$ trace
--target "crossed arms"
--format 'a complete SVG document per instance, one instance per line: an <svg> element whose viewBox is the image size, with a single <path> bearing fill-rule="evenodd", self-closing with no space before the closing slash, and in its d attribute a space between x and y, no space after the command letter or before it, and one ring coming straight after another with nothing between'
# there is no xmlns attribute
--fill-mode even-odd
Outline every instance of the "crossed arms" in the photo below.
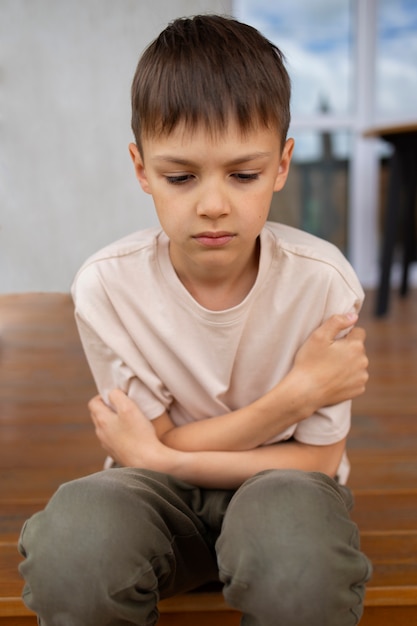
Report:
<svg viewBox="0 0 417 626"><path fill-rule="evenodd" d="M351 399L363 393L368 377L368 363L364 346L365 332L359 328L353 328L343 339L335 339L340 333L350 328L358 318L353 315L335 315L328 320L313 333L296 354L292 369L275 387L250 405L226 414L176 427L166 412L151 422L144 416L139 407L120 390L114 390L109 397L113 408L109 408L98 395L90 401L89 408L98 439L105 450L122 465L140 467L171 474L187 482L209 488L236 488L252 475L267 469L297 469L309 471L319 471L335 476L345 447L345 439L329 445L309 445L294 440L267 446L261 445L287 428L307 418L320 408Z"/></svg>

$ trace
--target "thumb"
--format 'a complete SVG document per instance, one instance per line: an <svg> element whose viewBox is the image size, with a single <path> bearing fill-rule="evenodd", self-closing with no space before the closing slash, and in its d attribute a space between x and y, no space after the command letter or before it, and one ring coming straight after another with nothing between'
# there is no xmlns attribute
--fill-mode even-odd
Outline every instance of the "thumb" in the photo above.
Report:
<svg viewBox="0 0 417 626"><path fill-rule="evenodd" d="M350 312L346 314L336 314L327 319L321 326L321 331L329 341L333 341L346 335L351 329L358 319L358 314L354 312Z"/></svg>

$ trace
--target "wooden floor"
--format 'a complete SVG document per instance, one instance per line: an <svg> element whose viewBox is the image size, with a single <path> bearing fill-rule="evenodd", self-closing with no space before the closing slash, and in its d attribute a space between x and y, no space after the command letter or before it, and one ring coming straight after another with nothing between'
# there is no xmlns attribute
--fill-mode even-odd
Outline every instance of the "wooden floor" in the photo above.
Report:
<svg viewBox="0 0 417 626"><path fill-rule="evenodd" d="M102 468L103 454L95 439L85 404L95 391L76 333L69 296L56 294L26 294L0 297L0 625L17 626L36 625L35 617L22 605L20 598L22 583L17 572L18 557L16 544L20 528L27 517L44 506L48 498L62 482ZM349 454L352 464L350 483L356 503L353 515L361 530L363 548L374 564L374 575L367 589L365 613L360 626L417 626L417 292L413 290L407 299L401 301L395 293L392 297L390 314L385 318L373 318L373 294L369 295L361 319L368 332L367 346L371 362L368 392L354 402L352 431L349 441ZM220 594L169 600L161 605L161 626L209 626L232 626L239 624L239 614L226 609Z"/></svg>

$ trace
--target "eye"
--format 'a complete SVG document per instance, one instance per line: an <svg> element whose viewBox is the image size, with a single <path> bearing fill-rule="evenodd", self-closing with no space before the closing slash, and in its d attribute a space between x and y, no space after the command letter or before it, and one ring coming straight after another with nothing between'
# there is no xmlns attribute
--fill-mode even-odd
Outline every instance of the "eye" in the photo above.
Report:
<svg viewBox="0 0 417 626"><path fill-rule="evenodd" d="M243 183L247 183L259 179L259 173L248 173L240 172L238 173L234 173L233 176L237 181Z"/></svg>
<svg viewBox="0 0 417 626"><path fill-rule="evenodd" d="M166 175L165 177L168 183L174 185L181 185L186 183L192 180L193 176L189 174L183 174L179 175Z"/></svg>

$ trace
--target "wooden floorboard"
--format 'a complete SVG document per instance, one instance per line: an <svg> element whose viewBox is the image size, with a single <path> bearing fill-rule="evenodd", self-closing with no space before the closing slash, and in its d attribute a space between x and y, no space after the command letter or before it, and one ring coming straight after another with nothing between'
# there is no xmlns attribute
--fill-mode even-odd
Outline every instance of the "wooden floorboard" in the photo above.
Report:
<svg viewBox="0 0 417 626"><path fill-rule="evenodd" d="M74 478L100 470L104 457L88 418L87 401L96 391L81 349L74 322L68 294L23 294L12 296L0 296L0 507L0 626L35 626L36 620L20 601L22 582L16 568L20 559L16 547L18 536L25 519L42 508L59 485ZM367 331L367 346L370 359L370 378L366 394L354 401L352 426L348 447L352 468L349 484L354 493L355 505L352 515L361 530L362 548L373 562L374 574L367 588L365 613L360 626L417 626L417 293L414 289L405 300L393 294L390 314L385 318L373 317L374 294L369 294L360 321ZM237 626L240 614L226 609L221 595L202 597L188 596L161 602L160 626L209 626Z"/></svg>

